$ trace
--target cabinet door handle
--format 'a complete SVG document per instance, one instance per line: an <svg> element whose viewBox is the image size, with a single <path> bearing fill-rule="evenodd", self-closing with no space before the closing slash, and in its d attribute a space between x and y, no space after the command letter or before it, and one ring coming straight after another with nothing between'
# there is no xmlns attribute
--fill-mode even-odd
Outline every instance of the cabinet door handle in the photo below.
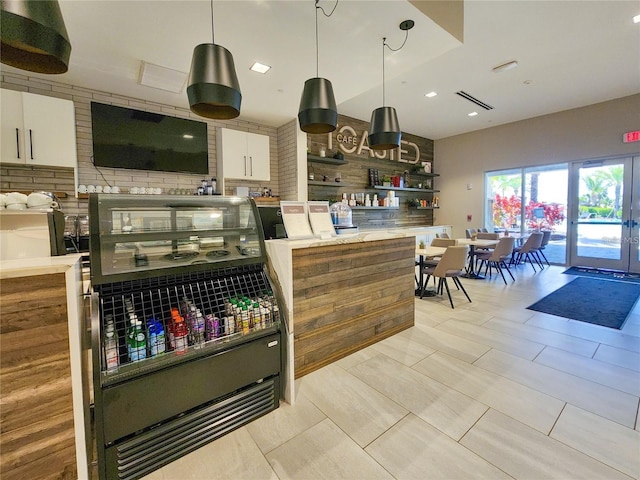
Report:
<svg viewBox="0 0 640 480"><path fill-rule="evenodd" d="M253 174L253 167L252 156L249 157L250 161L250 175L252 178Z"/></svg>
<svg viewBox="0 0 640 480"><path fill-rule="evenodd" d="M16 142L17 158L20 159L20 153L19 136L19 130L20 129L16 128Z"/></svg>
<svg viewBox="0 0 640 480"><path fill-rule="evenodd" d="M33 130L29 129L29 134L30 148L30 152L31 160L35 159L34 158L33 153L33 146L32 131Z"/></svg>
<svg viewBox="0 0 640 480"><path fill-rule="evenodd" d="M244 175L247 176L247 157L245 154L244 159Z"/></svg>

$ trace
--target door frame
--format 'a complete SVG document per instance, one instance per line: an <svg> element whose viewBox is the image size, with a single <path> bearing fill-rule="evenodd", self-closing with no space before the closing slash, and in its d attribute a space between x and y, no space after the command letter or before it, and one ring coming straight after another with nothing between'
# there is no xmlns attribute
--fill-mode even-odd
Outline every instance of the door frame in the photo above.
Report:
<svg viewBox="0 0 640 480"><path fill-rule="evenodd" d="M635 257L637 260L637 241L633 243L632 226L632 209L632 204L633 166L639 162L630 156L622 156L573 162L570 166L569 185L569 198L567 238L567 257L569 266L581 266L626 271L630 270L630 262L633 248L635 243ZM621 201L622 214L620 223L613 223L621 226L619 258L611 259L578 255L578 229L579 225L591 223L579 218L580 169L585 168L620 164L624 165L623 189ZM640 166L636 165L636 176L640 176ZM637 226L635 239L637 240ZM635 212L636 218L639 212ZM608 241L614 241L613 237ZM638 202L638 198L633 201Z"/></svg>

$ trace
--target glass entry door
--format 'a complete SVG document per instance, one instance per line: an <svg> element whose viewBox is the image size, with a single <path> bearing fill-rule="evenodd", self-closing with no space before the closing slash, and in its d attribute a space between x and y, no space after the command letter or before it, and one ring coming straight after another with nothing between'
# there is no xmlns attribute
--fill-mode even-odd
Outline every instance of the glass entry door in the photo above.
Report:
<svg viewBox="0 0 640 480"><path fill-rule="evenodd" d="M640 209L638 183L639 170L638 159L623 158L573 163L572 168L571 203L569 236L570 266L583 266L628 271L639 271L638 246L638 217Z"/></svg>
<svg viewBox="0 0 640 480"><path fill-rule="evenodd" d="M630 234L628 240L630 252L629 272L640 273L640 156L633 158L632 193L631 192L632 202L630 221Z"/></svg>

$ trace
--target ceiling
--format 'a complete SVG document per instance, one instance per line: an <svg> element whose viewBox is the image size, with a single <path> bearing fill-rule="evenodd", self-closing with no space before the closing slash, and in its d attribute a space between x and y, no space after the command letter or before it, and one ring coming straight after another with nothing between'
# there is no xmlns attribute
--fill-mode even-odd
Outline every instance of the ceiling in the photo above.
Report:
<svg viewBox="0 0 640 480"><path fill-rule="evenodd" d="M499 1L465 0L463 44L405 0L374 1L340 0L331 18L319 15L319 76L332 80L339 113L368 121L373 109L382 106L382 36L394 49L401 45L406 35L398 26L405 18L416 21L404 48L397 52L385 51L386 104L396 107L402 131L436 139L640 93L640 23L633 25L632 16L640 14L640 1ZM168 0L59 0L72 46L69 72L49 79L170 105L188 108L186 92L174 93L138 84L141 60L186 73L189 71L193 49L198 43L211 43L210 1ZM278 127L296 117L304 80L316 76L314 0L216 0L214 4L215 42L232 51L243 96L240 119ZM454 94L461 89L495 108L487 111ZM273 67L265 76L248 70L255 60ZM519 67L496 74L491 68L514 59ZM320 4L328 13L334 6L333 0L320 0ZM431 90L439 94L431 99L424 96Z"/></svg>

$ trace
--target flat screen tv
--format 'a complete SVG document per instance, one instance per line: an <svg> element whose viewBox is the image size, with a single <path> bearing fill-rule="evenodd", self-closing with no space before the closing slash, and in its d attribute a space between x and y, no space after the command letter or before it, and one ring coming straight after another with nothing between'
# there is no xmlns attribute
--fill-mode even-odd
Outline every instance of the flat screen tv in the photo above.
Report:
<svg viewBox="0 0 640 480"><path fill-rule="evenodd" d="M208 174L208 156L207 123L116 106L91 102L94 165L104 167Z"/></svg>

